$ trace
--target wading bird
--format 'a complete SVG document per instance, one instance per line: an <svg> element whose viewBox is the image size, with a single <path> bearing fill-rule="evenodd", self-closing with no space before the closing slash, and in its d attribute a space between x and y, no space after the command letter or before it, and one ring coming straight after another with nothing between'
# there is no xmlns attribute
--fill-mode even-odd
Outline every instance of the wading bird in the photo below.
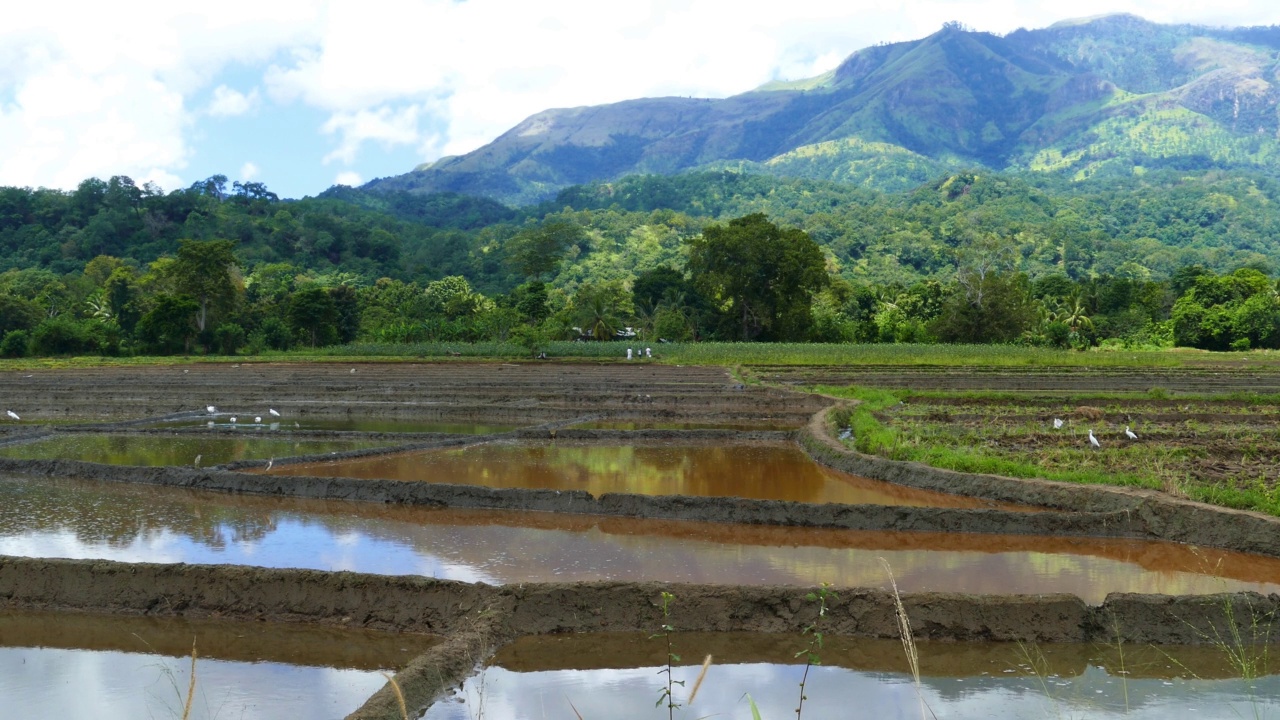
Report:
<svg viewBox="0 0 1280 720"><path fill-rule="evenodd" d="M1054 417L1053 421L1053 425L1054 429L1061 429L1063 426L1063 420Z"/></svg>
<svg viewBox="0 0 1280 720"><path fill-rule="evenodd" d="M270 458L266 466L265 470L269 471L272 467L273 466L274 458Z"/></svg>
<svg viewBox="0 0 1280 720"><path fill-rule="evenodd" d="M8 417L16 421L20 419L19 415L9 409L6 413Z"/></svg>
<svg viewBox="0 0 1280 720"><path fill-rule="evenodd" d="M202 456L201 454L198 454L195 458L193 463L194 467L200 467Z"/></svg>
<svg viewBox="0 0 1280 720"><path fill-rule="evenodd" d="M262 418L259 416L255 416L255 424L259 424L262 422Z"/></svg>
<svg viewBox="0 0 1280 720"><path fill-rule="evenodd" d="M233 416L229 418L230 423L232 424L236 424L237 420L238 419L234 416Z"/></svg>
<svg viewBox="0 0 1280 720"><path fill-rule="evenodd" d="M1088 439L1093 447L1100 448L1100 443L1093 433L1090 428L1088 435Z"/></svg>
<svg viewBox="0 0 1280 720"><path fill-rule="evenodd" d="M1129 426L1126 426L1125 433L1128 438L1135 441L1138 437L1134 432L1132 432Z"/></svg>
<svg viewBox="0 0 1280 720"><path fill-rule="evenodd" d="M269 414L272 416L276 417L280 417L280 413L273 409L269 409Z"/></svg>
<svg viewBox="0 0 1280 720"><path fill-rule="evenodd" d="M206 409L208 413L212 414L216 413L216 408L214 405L210 405L206 407Z"/></svg>

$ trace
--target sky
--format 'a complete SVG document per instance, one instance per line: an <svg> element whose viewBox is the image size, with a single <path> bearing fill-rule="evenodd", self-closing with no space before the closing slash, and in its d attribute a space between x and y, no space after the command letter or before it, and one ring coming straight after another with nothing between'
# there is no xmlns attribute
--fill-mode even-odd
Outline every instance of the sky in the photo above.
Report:
<svg viewBox="0 0 1280 720"><path fill-rule="evenodd" d="M92 3L47 0L7 7L0 31L0 184L71 189L86 178L125 175L170 191L218 173L239 181L262 182L283 197L314 195L335 184L357 185L380 176L401 174L422 163L475 150L535 112L649 96L726 97L777 79L797 79L821 74L861 47L925 37L950 20L997 34L1074 18L1126 11L1154 21L1230 26L1280 24L1280 9L1270 0L1079 0L1069 3L1016 0L635 0L616 3L597 0L236 0L200 4L168 0Z"/></svg>

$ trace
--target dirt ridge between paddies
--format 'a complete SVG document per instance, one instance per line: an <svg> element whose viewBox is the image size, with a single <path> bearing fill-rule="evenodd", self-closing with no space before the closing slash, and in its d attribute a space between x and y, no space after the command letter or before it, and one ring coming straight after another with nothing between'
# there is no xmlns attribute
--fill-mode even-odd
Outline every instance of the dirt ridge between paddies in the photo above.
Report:
<svg viewBox="0 0 1280 720"><path fill-rule="evenodd" d="M418 577L218 565L164 564L0 557L0 608L123 615L174 616L312 624L432 634L445 638L395 676L411 707L421 708L461 681L499 646L524 635L592 631L631 632L651 630L661 619L656 604L662 591L674 593L681 611L668 619L676 631L795 633L815 620L816 607L804 600L806 588L786 586L728 586L642 582L529 583L502 587ZM1224 635L1240 618L1273 617L1280 611L1280 597L1245 593L1210 596L1109 595L1101 606L1090 606L1072 595L1015 595L981 596L944 593L914 593L901 597L917 638L946 641L1113 642L1118 627L1126 642L1145 644L1204 644ZM893 639L898 632L894 595L880 589L836 588L824 625L828 635ZM394 692L384 687L349 718L395 718ZM1278 640L1280 624L1266 624L1266 635L1250 641Z"/></svg>
<svg viewBox="0 0 1280 720"><path fill-rule="evenodd" d="M833 436L835 412L851 407L857 402L832 398L837 404L814 414L809 422L798 434L797 440L813 460L838 470L909 487L1057 509L1111 515L1122 512L1131 527L1141 528L1147 537L1181 543L1280 557L1280 519L1260 512L1233 509L1177 498L1158 491L1137 488L1075 484L1035 478L1019 478L942 469L916 462L887 459L848 448Z"/></svg>

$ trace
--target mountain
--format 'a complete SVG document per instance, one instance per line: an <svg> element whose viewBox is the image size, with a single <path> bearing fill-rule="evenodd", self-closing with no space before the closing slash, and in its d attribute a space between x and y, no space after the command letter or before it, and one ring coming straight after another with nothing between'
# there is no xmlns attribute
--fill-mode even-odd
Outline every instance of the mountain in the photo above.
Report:
<svg viewBox="0 0 1280 720"><path fill-rule="evenodd" d="M466 193L517 204L546 199L567 186L640 174L669 174L696 169L724 169L845 182L888 191L912 188L949 170L977 167L1062 174L1070 179L1138 173L1155 168L1252 168L1280 177L1280 26L1227 29L1152 23L1130 15L1113 15L996 36L950 24L928 38L860 49L829 73L802 81L773 83L726 99L649 98L591 107L547 110L530 117L484 147L462 156L445 158L401 176L373 180L365 189Z"/></svg>

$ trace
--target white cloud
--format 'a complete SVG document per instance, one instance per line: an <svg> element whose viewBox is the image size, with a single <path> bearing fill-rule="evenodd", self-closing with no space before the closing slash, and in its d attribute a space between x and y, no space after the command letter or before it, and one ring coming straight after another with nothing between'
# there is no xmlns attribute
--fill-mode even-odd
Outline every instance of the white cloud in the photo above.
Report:
<svg viewBox="0 0 1280 720"><path fill-rule="evenodd" d="M404 150L406 170L422 160L473 150L537 111L663 95L726 96L777 78L797 78L825 71L856 49L879 42L923 37L950 19L994 33L1047 25L1065 17L1127 11L1161 22L1260 24L1277 22L1272 5L1251 0L1075 0L1069 8L1036 0L819 0L739 0L729 11L721 0L637 0L622 5L591 0L374 0L275 0L229 0L212 6L141 0L124 13L113 5L54 0L8 6L0 30L0 183L70 187L89 175L124 174L176 185L202 137L195 132L196 117L273 113L270 103L300 103L330 114L321 128L296 128L297 133L319 131L333 140L325 158L297 158L298 163L322 161L357 167L366 142ZM262 89L243 92L219 83L207 104L195 99L233 65L240 72L262 73Z"/></svg>
<svg viewBox="0 0 1280 720"><path fill-rule="evenodd" d="M335 178L334 185L345 185L355 187L364 183L359 173L348 171L339 173Z"/></svg>
<svg viewBox="0 0 1280 720"><path fill-rule="evenodd" d="M183 184L179 176L191 155L192 110L189 99L231 61L263 63L281 45L307 41L314 27L298 21L315 17L304 0L258 4L236 0L213 7L188 7L158 1L135 3L127 13L109 5L52 2L5 7L5 21L0 28L0 184L73 187L86 177L123 174L171 188Z"/></svg>
<svg viewBox="0 0 1280 720"><path fill-rule="evenodd" d="M253 180L259 176L260 172L260 168L254 163L250 161L246 161L241 167L239 175L239 179L244 182L248 182Z"/></svg>
<svg viewBox="0 0 1280 720"><path fill-rule="evenodd" d="M419 140L418 119L420 110L415 104L396 110L385 106L374 109L351 112L341 111L334 113L322 129L323 133L339 136L339 146L324 158L324 163L328 164L336 160L348 165L354 162L359 149L366 141L378 141L385 145L416 144Z"/></svg>
<svg viewBox="0 0 1280 720"><path fill-rule="evenodd" d="M207 109L208 114L217 117L232 117L246 114L258 104L259 96L257 88L252 89L247 95L221 84L213 92L213 97Z"/></svg>

